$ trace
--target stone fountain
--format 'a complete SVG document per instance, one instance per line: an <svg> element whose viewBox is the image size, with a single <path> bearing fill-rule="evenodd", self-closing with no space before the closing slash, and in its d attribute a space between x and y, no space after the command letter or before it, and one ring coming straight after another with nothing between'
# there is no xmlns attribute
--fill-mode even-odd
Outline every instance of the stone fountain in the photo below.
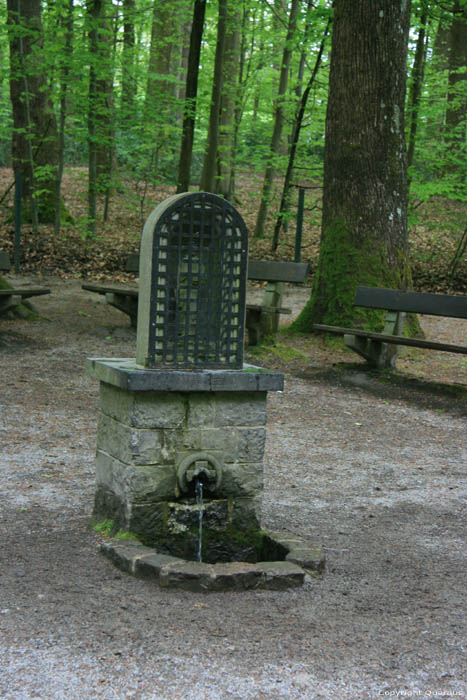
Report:
<svg viewBox="0 0 467 700"><path fill-rule="evenodd" d="M171 196L153 211L145 224L141 244L136 359L95 358L88 360L88 374L100 380L100 410L97 439L94 521L110 523L113 537L104 543L101 550L122 569L164 585L202 591L256 588L285 588L302 584L306 574L320 572L325 564L321 551L294 535L270 533L260 529L267 392L283 390L283 375L243 363L245 301L248 252L246 227L239 213L224 199L204 192Z"/></svg>

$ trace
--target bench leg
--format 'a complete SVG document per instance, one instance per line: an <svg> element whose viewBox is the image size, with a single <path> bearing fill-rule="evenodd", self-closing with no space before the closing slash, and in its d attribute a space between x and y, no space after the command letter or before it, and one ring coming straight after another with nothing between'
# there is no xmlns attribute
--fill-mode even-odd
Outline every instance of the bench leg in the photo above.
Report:
<svg viewBox="0 0 467 700"><path fill-rule="evenodd" d="M396 365L398 347L394 345L353 335L347 334L343 336L345 345L363 357L373 366L379 369L394 369ZM401 335L405 318L405 313L389 311L386 315L383 333L387 335Z"/></svg>
<svg viewBox="0 0 467 700"><path fill-rule="evenodd" d="M396 365L397 355L397 346L349 334L344 334L344 341L345 345L366 359L369 364L379 369L394 369Z"/></svg>
<svg viewBox="0 0 467 700"><path fill-rule="evenodd" d="M106 292L105 296L106 302L111 305L130 316L131 327L136 328L137 323L138 305L138 301L135 297L122 294Z"/></svg>
<svg viewBox="0 0 467 700"><path fill-rule="evenodd" d="M246 309L246 316L245 325L248 331L248 345L251 346L257 345L260 342L262 333L261 324L261 312L251 309Z"/></svg>
<svg viewBox="0 0 467 700"><path fill-rule="evenodd" d="M263 296L262 305L265 306L270 306L278 308L282 306L282 302L284 291L284 283L280 282L268 282ZM265 319L263 323L264 329L263 331L264 335L271 335L278 331L279 323L279 314L274 313L262 312Z"/></svg>
<svg viewBox="0 0 467 700"><path fill-rule="evenodd" d="M6 313L8 311L18 306L22 303L22 299L21 295L13 294L4 297L0 301L0 314Z"/></svg>
<svg viewBox="0 0 467 700"><path fill-rule="evenodd" d="M261 331L261 336L266 337L274 335L278 331L278 326L279 314L275 312L265 311L260 312L259 324Z"/></svg>

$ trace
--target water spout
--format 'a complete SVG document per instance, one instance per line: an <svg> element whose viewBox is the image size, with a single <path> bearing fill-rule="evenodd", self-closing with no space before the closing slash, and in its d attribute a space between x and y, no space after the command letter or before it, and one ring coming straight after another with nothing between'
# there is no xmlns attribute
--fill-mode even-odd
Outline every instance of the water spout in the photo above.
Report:
<svg viewBox="0 0 467 700"><path fill-rule="evenodd" d="M203 485L201 480L196 479L195 485L195 489L196 503L199 508L199 527L198 544L197 561L202 563L202 538L203 516L204 512L203 497Z"/></svg>

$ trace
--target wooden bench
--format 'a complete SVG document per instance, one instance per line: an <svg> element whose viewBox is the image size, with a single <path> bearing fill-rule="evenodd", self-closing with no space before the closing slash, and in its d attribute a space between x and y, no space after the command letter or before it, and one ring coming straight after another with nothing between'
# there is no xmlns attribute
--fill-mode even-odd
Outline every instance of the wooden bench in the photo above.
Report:
<svg viewBox="0 0 467 700"><path fill-rule="evenodd" d="M15 288L9 287L0 289L0 315L3 315L22 304L24 300L32 297L51 293L50 289L30 287L17 287ZM8 272L11 268L10 259L8 253L0 251L0 271Z"/></svg>
<svg viewBox="0 0 467 700"><path fill-rule="evenodd" d="M11 267L9 254L7 252L1 251L0 252L0 271L4 271L6 272L10 271Z"/></svg>
<svg viewBox="0 0 467 700"><path fill-rule="evenodd" d="M90 283L82 285L82 289L105 296L105 302L130 316L131 327L136 328L137 324L138 304L138 289L124 286L104 285ZM127 259L125 265L125 271L138 274L139 270L139 254L130 254Z"/></svg>
<svg viewBox="0 0 467 700"><path fill-rule="evenodd" d="M354 302L354 306L383 310L387 311L384 328L381 333L373 332L360 329L313 324L313 329L344 335L345 344L363 357L372 365L380 369L395 367L398 345L458 353L467 354L467 347L417 338L407 338L401 335L406 313L434 315L450 318L467 319L467 296L455 296L401 291L389 289L358 286Z"/></svg>
<svg viewBox="0 0 467 700"><path fill-rule="evenodd" d="M246 304L246 327L248 331L248 341L250 345L255 345L264 337L277 331L280 314L292 313L290 309L282 308L282 302L285 283L303 283L308 275L309 265L304 263L269 261L249 261L248 270L248 279L256 281L267 281L261 304ZM136 328L137 320L138 298L138 289L129 287L87 283L82 285L83 290L104 295L106 302L130 316L131 325ZM137 273L139 269L139 255L133 254L127 258L124 271Z"/></svg>
<svg viewBox="0 0 467 700"><path fill-rule="evenodd" d="M250 260L248 266L248 279L256 281L267 281L261 304L246 304L246 319L245 324L248 331L248 345L257 345L262 338L273 334L278 330L280 314L291 314L291 309L281 307L286 283L304 283L309 272L309 265L305 263L274 261L258 261Z"/></svg>

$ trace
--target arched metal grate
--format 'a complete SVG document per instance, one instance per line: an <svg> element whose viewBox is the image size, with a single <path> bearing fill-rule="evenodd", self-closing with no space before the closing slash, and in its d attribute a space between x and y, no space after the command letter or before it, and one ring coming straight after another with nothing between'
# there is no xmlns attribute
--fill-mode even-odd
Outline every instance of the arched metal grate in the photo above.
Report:
<svg viewBox="0 0 467 700"><path fill-rule="evenodd" d="M243 363L244 324L248 243L246 227L240 215L226 200L208 193L193 193L173 198L174 202L164 209L153 230L152 263L147 367L241 368Z"/></svg>

